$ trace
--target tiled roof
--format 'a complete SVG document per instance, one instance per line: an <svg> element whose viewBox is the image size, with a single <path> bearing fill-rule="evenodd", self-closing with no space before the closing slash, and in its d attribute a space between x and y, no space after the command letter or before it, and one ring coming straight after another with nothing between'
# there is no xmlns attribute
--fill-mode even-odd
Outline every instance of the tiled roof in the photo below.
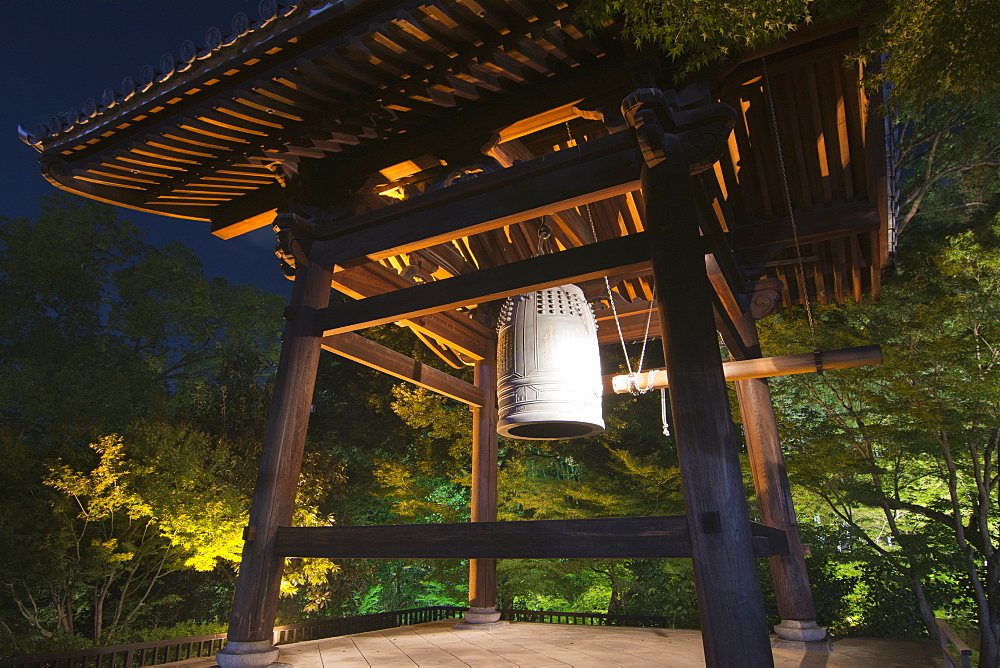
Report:
<svg viewBox="0 0 1000 668"><path fill-rule="evenodd" d="M182 42L176 55L167 51L155 66L147 65L140 68L136 77L125 75L117 91L109 86L97 97L87 99L80 106L55 114L46 122L36 123L31 130L19 125L18 132L21 140L40 151L114 118L125 115L149 99L159 95L196 74L205 72L230 55L253 49L271 40L282 41L286 30L319 13L340 11L365 0L284 0L280 3L275 0L260 0L256 21L242 11L234 15L228 33L214 26L206 31L200 46L190 39Z"/></svg>

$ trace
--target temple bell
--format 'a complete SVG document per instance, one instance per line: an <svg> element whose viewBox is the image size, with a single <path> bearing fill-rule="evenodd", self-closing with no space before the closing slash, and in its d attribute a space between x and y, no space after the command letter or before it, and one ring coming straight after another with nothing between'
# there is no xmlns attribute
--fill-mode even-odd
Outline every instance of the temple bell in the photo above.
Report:
<svg viewBox="0 0 1000 668"><path fill-rule="evenodd" d="M605 430L601 407L602 389L596 321L582 290L574 285L565 285L507 298L498 321L498 433L507 437L538 440L575 438L597 434Z"/></svg>

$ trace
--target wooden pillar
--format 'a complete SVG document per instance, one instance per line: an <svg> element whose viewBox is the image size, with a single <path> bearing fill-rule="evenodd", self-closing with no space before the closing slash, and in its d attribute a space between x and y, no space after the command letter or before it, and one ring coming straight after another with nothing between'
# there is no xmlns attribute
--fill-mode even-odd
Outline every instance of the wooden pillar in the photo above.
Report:
<svg viewBox="0 0 1000 668"><path fill-rule="evenodd" d="M653 269L667 371L671 384L670 401L690 536L706 662L708 667L755 668L774 665L757 567L751 545L750 526L735 435L731 418L711 302L711 287L705 271L705 246L699 234L698 212L689 188L695 187L686 174L668 161L643 169L642 184L645 203L645 225L651 237Z"/></svg>
<svg viewBox="0 0 1000 668"><path fill-rule="evenodd" d="M230 621L227 647L216 656L221 666L265 665L277 659L277 649L271 647L284 559L272 556L276 527L290 525L301 465L306 432L320 352L320 338L313 334L314 311L328 305L331 288L331 269L309 261L298 267L290 302L261 456ZM265 662L260 654L274 654Z"/></svg>
<svg viewBox="0 0 1000 668"><path fill-rule="evenodd" d="M774 628L782 639L795 642L822 641L827 632L816 624L816 613L784 461L769 386L765 378L736 381L736 389L743 421L750 464L762 522L767 525L784 530L788 540L789 554L769 557L779 613L782 623ZM736 325L746 345L756 357L761 355L756 326L753 318L748 312Z"/></svg>
<svg viewBox="0 0 1000 668"><path fill-rule="evenodd" d="M495 342L489 346L490 354L487 358L476 362L474 382L484 395L482 408L473 408L471 517L472 522L497 522L497 453L498 439L497 432L496 377ZM497 624L500 615L496 610L496 559L471 559L469 566L469 610L457 628L481 628Z"/></svg>

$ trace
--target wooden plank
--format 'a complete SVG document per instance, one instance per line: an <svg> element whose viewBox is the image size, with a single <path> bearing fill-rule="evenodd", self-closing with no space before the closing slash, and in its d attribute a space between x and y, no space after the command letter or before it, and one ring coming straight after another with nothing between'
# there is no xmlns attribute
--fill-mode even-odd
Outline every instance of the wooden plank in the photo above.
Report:
<svg viewBox="0 0 1000 668"><path fill-rule="evenodd" d="M317 314L316 324L325 335L349 331L444 311L471 304L477 304L549 287L601 277L613 270L640 272L648 267L650 248L645 232L482 270L472 273L407 288L394 293L375 296L344 306L327 308Z"/></svg>
<svg viewBox="0 0 1000 668"><path fill-rule="evenodd" d="M942 650L948 654L951 661L950 665L965 668L969 668L973 652L970 648L947 623L944 619L936 618L935 623L939 631L939 638ZM959 654L958 663L951 655L951 651L947 648L950 643Z"/></svg>
<svg viewBox="0 0 1000 668"><path fill-rule="evenodd" d="M356 334L344 333L325 337L321 341L322 348L370 367L437 393L475 407L483 407L483 392L475 386Z"/></svg>
<svg viewBox="0 0 1000 668"><path fill-rule="evenodd" d="M660 516L655 517L603 518L596 519L367 526L281 527L273 553L280 557L360 558L394 559L399 558L532 558L536 559L595 558L690 557L687 522L685 516Z"/></svg>
<svg viewBox="0 0 1000 668"><path fill-rule="evenodd" d="M462 183L338 222L337 230L326 234L321 257L327 265L341 264L365 256L375 260L412 251L420 248L516 223L634 190L639 186L640 159L634 140L624 132L584 143L572 151L561 151Z"/></svg>

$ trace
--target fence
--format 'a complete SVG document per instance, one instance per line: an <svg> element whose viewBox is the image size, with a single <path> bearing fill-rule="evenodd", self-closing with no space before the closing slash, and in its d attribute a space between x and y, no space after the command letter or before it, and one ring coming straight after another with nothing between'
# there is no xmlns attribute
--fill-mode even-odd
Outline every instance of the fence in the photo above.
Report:
<svg viewBox="0 0 1000 668"><path fill-rule="evenodd" d="M615 626L638 627L668 628L667 618L659 616L621 615L598 613L557 612L518 610L501 610L501 619L510 621L573 624L600 626Z"/></svg>
<svg viewBox="0 0 1000 668"><path fill-rule="evenodd" d="M147 642L5 659L0 660L0 667L7 668L135 668L211 656L225 645L225 633ZM442 606L427 607L280 626L274 628L274 643L281 644L304 641L442 620L461 616L465 608Z"/></svg>
<svg viewBox="0 0 1000 668"><path fill-rule="evenodd" d="M943 619L938 618L935 621L938 627L940 642L946 668L970 668L972 653L971 649ZM954 647L954 652L949 648L949 644Z"/></svg>

